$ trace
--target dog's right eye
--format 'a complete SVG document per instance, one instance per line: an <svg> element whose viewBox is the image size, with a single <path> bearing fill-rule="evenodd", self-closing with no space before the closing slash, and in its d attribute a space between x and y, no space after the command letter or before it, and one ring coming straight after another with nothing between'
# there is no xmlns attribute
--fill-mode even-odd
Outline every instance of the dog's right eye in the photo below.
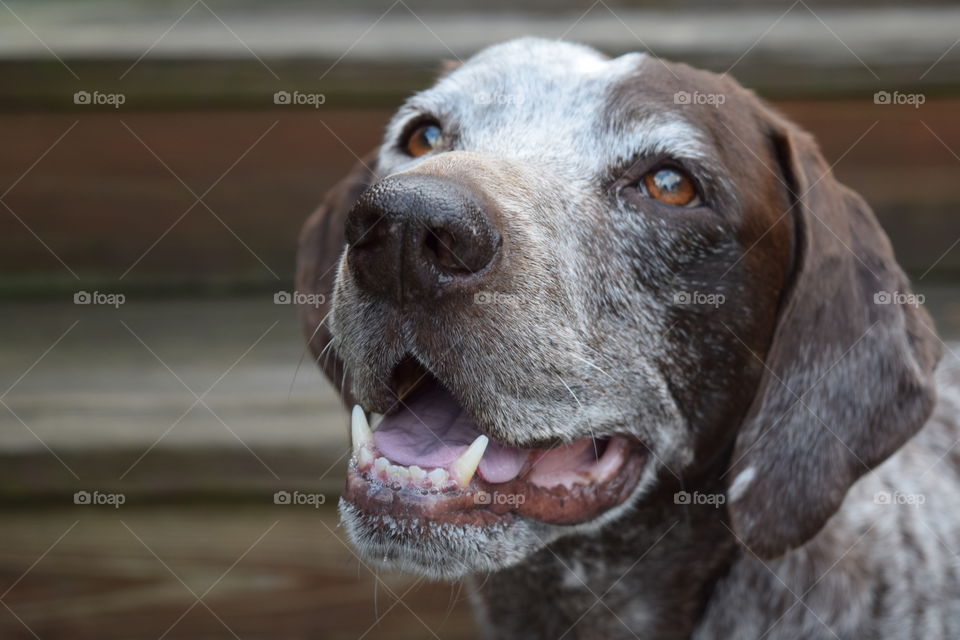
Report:
<svg viewBox="0 0 960 640"><path fill-rule="evenodd" d="M430 122L422 124L414 129L408 137L404 147L407 154L413 157L417 157L422 156L430 152L439 147L442 141L442 131L438 124Z"/></svg>
<svg viewBox="0 0 960 640"><path fill-rule="evenodd" d="M685 171L667 166L655 169L645 174L639 185L644 195L669 205L685 207L697 206L700 201L694 181Z"/></svg>

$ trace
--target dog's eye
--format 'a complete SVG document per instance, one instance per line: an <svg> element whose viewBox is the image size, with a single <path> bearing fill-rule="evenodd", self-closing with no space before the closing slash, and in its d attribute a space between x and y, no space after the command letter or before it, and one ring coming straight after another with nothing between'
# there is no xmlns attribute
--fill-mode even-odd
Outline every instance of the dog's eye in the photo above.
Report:
<svg viewBox="0 0 960 640"><path fill-rule="evenodd" d="M424 123L413 130L408 137L405 145L405 149L408 154L413 157L418 157L426 154L439 147L442 141L442 130L436 123Z"/></svg>
<svg viewBox="0 0 960 640"><path fill-rule="evenodd" d="M646 196L673 206L697 206L700 201L693 179L682 170L670 167L662 167L653 170L644 175L638 186Z"/></svg>

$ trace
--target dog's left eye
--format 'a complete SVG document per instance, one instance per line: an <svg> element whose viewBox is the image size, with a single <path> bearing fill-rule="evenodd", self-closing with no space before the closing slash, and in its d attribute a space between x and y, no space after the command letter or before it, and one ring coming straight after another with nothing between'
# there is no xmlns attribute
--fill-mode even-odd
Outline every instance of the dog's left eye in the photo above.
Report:
<svg viewBox="0 0 960 640"><path fill-rule="evenodd" d="M671 167L660 167L645 174L638 183L638 187L644 195L670 205L688 207L700 205L700 201L694 181L687 173L679 169Z"/></svg>
<svg viewBox="0 0 960 640"><path fill-rule="evenodd" d="M439 147L442 141L442 129L435 123L426 123L417 127L410 133L404 146L406 152L413 157L418 157L426 154Z"/></svg>

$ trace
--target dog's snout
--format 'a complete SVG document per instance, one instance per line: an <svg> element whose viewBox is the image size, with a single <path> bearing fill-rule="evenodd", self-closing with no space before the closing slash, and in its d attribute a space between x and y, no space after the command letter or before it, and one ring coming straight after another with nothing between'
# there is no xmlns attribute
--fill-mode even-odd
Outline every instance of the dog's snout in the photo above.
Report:
<svg viewBox="0 0 960 640"><path fill-rule="evenodd" d="M480 196L464 185L450 179L425 175L405 174L385 178L364 192L348 216L346 228L346 239L349 246L348 262L360 287L373 294L399 301L421 297L437 297L456 285L481 280L501 248L501 238Z"/></svg>

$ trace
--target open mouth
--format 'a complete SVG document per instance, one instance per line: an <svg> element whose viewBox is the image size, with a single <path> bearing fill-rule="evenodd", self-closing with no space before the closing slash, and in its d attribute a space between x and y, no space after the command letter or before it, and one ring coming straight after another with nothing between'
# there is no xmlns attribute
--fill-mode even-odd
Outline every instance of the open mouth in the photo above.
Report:
<svg viewBox="0 0 960 640"><path fill-rule="evenodd" d="M485 435L470 415L437 379L421 369L417 384L403 389L399 406L384 417L375 432L370 429L365 412L358 406L353 409L352 424L353 455L349 464L345 500L368 514L386 516L384 523L395 519L457 524L490 525L521 516L556 524L577 524L591 520L625 500L639 481L645 451L634 439L619 435L584 438L552 448L522 448L500 442Z"/></svg>

